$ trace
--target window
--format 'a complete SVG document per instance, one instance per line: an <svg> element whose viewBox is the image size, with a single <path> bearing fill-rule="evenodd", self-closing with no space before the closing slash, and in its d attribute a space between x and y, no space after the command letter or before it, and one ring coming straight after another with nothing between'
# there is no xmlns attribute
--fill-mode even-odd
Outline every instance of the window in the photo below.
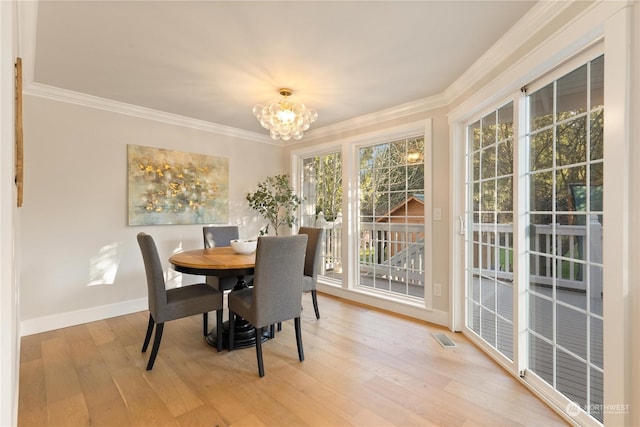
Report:
<svg viewBox="0 0 640 427"><path fill-rule="evenodd" d="M425 215L425 177L424 156L425 150L424 137L418 136L359 148L359 244L358 248L359 264L359 287L409 297L424 299Z"/></svg>
<svg viewBox="0 0 640 427"><path fill-rule="evenodd" d="M320 147L303 148L292 153L292 175L297 177L301 195L305 198L300 213L300 225L325 228L324 255L324 269L320 279L321 285L333 285L341 288L338 295L347 295L352 300L400 311L407 306L417 309L425 308L428 317L433 310L431 261L432 247L431 238L432 230L430 204L432 196L431 172L432 122L428 119L392 127L386 131L360 135ZM443 304L446 297L440 294ZM371 301L374 296L380 303ZM330 293L335 291L325 288Z"/></svg>
<svg viewBox="0 0 640 427"><path fill-rule="evenodd" d="M342 272L342 158L340 151L302 159L302 195L304 199L301 211L301 226L316 227L324 228L323 256L324 262L320 274L328 278L340 280Z"/></svg>

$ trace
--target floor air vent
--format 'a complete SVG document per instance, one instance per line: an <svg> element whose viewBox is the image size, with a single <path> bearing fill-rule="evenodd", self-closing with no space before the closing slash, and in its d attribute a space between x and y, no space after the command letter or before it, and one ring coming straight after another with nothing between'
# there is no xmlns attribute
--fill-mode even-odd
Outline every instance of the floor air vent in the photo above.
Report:
<svg viewBox="0 0 640 427"><path fill-rule="evenodd" d="M443 348L451 348L456 347L456 344L446 335L442 333L438 333L436 334L432 334L433 336Z"/></svg>

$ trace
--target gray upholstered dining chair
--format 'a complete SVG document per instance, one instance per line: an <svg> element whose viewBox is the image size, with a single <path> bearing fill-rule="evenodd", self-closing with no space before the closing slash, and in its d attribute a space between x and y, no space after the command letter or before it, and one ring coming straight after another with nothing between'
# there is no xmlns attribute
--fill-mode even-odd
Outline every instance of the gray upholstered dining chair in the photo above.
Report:
<svg viewBox="0 0 640 427"><path fill-rule="evenodd" d="M208 248L230 246L230 241L239 238L239 231L237 226L203 226L204 249ZM211 286L224 292L230 290L237 284L237 277L226 277L206 276L206 283ZM245 282L249 282L252 277L245 277Z"/></svg>
<svg viewBox="0 0 640 427"><path fill-rule="evenodd" d="M308 237L306 251L303 286L303 293L311 292L316 319L320 318L317 299L317 285L318 277L322 260L322 245L324 233L324 229L320 228L304 227L299 227L299 234L306 234Z"/></svg>
<svg viewBox="0 0 640 427"><path fill-rule="evenodd" d="M203 226L204 247L208 248L224 246L230 246L230 241L239 238L239 231L237 226Z"/></svg>
<svg viewBox="0 0 640 427"><path fill-rule="evenodd" d="M256 352L260 378L264 376L264 366L262 352L262 339L264 328L286 320L294 319L299 361L304 359L300 320L305 251L308 237L303 234L291 236L262 236L258 238L253 287L231 292L228 297L229 317L229 330L234 330L236 316L240 316L254 327L256 340ZM230 333L229 346L229 352L234 349L234 335Z"/></svg>
<svg viewBox="0 0 640 427"><path fill-rule="evenodd" d="M155 333L153 346L146 369L152 370L159 348L165 322L199 314L203 314L203 333L206 337L208 330L208 313L215 310L217 319L217 337L218 352L222 347L222 323L223 293L203 283L170 289L166 289L162 266L154 240L151 236L141 232L136 236L142 253L146 273L148 293L149 321L142 352L146 352L155 324Z"/></svg>

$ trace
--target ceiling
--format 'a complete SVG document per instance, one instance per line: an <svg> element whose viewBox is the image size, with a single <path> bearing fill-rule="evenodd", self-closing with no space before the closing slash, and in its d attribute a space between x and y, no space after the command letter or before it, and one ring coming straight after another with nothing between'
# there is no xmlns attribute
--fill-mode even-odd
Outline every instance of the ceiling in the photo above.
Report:
<svg viewBox="0 0 640 427"><path fill-rule="evenodd" d="M205 1L61 1L38 2L33 77L35 83L164 112L264 135L268 135L252 114L253 104L277 101L280 86L293 89L292 99L316 110L320 116L310 131L397 106L441 94L475 62L534 5L534 1L288 1L283 2Z"/></svg>

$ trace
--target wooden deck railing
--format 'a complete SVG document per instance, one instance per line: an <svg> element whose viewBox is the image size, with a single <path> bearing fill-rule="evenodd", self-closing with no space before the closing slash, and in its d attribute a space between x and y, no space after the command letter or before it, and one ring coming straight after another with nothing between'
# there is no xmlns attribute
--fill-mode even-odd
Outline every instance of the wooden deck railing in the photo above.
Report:
<svg viewBox="0 0 640 427"><path fill-rule="evenodd" d="M588 225L561 225L557 224L531 225L532 250L540 255L531 255L530 270L531 283L549 285L553 283L553 258L542 255L552 251L554 226L556 235L557 271L555 281L557 286L576 291L586 291L586 281L589 280L592 295L602 294L602 268L586 263L602 264L602 226L595 214ZM383 277L423 287L424 267L424 224L385 223L360 223L359 250L361 274ZM513 224L491 225L491 240L476 248L476 257L473 261L474 268L479 275L509 282L513 280ZM325 260L321 274L331 274L342 271L342 219L340 214L335 221L327 222L320 213L315 226L325 228L324 247ZM587 228L589 228L590 260L586 259ZM475 224L473 233L487 232Z"/></svg>
<svg viewBox="0 0 640 427"><path fill-rule="evenodd" d="M555 241L557 260L555 279L556 286L585 293L587 280L589 280L592 295L602 294L602 269L598 266L588 266L587 262L602 264L602 226L597 216L593 215L589 225L531 224L531 254L530 266L530 282L543 285L551 285L554 279L553 258L542 255L552 253L554 226L556 237ZM486 243L475 252L482 255L475 258L473 264L478 274L490 278L494 277L506 281L513 281L513 224L491 225L489 231L496 227L495 240ZM475 234L487 230L476 224L473 230ZM589 259L586 259L586 251L587 233L589 233ZM585 271L589 267L589 274Z"/></svg>
<svg viewBox="0 0 640 427"><path fill-rule="evenodd" d="M324 228L325 231L323 245L324 263L322 264L321 275L326 275L330 274L335 276L335 272L339 274L342 272L342 216L340 212L335 220L336 221L326 221L322 212L319 212L316 223L311 226Z"/></svg>
<svg viewBox="0 0 640 427"><path fill-rule="evenodd" d="M383 276L395 281L414 285L423 286L424 268L424 224L378 223L360 223L360 242L359 246L360 258L360 273Z"/></svg>
<svg viewBox="0 0 640 427"><path fill-rule="evenodd" d="M379 277L412 285L423 286L424 268L424 224L409 224L381 223L361 223L359 240L360 274L365 275ZM342 219L340 215L333 221L326 221L320 213L314 226L325 228L324 243L324 252L325 260L321 274L331 274L337 270L341 271L342 244Z"/></svg>

